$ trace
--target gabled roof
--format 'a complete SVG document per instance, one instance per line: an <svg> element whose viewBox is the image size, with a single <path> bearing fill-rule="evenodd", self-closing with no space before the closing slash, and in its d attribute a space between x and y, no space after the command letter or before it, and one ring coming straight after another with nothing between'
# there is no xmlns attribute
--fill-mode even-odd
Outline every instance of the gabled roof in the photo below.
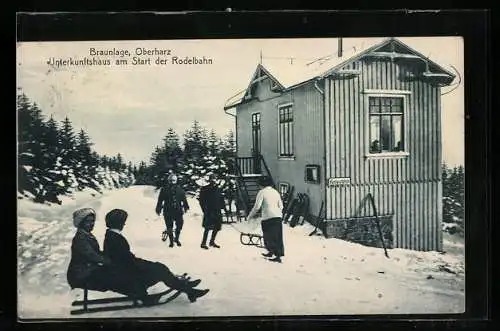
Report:
<svg viewBox="0 0 500 331"><path fill-rule="evenodd" d="M456 76L452 73L402 42L395 38L376 38L355 47L346 47L342 57L338 57L336 53L316 60L299 63L285 65L281 62L271 62L264 64L258 64L252 79L247 88L231 98L226 104L225 109L229 109L246 101L244 97L252 88L253 84L257 82L262 75L266 76L276 83L282 91L289 90L315 79L321 79L341 72L342 69L349 64L367 56L395 57L403 57L422 61L427 67L423 75L427 77L438 76L446 78L446 84L451 83Z"/></svg>

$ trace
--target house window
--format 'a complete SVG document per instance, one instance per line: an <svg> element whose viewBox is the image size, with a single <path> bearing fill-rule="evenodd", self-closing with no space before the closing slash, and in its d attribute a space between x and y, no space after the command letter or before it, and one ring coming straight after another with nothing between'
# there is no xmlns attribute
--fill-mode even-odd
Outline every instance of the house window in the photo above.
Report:
<svg viewBox="0 0 500 331"><path fill-rule="evenodd" d="M320 182L319 165L306 165L305 172L305 181L307 182L314 183L318 183Z"/></svg>
<svg viewBox="0 0 500 331"><path fill-rule="evenodd" d="M261 114L259 113L255 113L253 114L252 115L252 144L253 152L257 154L260 154L261 150Z"/></svg>
<svg viewBox="0 0 500 331"><path fill-rule="evenodd" d="M372 154L392 152L404 152L404 96L369 96L369 135L370 139L369 146L369 153Z"/></svg>
<svg viewBox="0 0 500 331"><path fill-rule="evenodd" d="M279 157L293 157L294 153L294 141L293 136L294 132L293 111L291 103L290 105L282 106L279 107Z"/></svg>

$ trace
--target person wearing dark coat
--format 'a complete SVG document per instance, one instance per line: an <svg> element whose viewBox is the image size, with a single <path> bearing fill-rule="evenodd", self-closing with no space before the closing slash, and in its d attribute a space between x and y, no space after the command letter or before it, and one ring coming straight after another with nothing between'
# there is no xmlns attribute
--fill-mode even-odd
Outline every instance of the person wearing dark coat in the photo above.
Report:
<svg viewBox="0 0 500 331"><path fill-rule="evenodd" d="M166 227L166 232L170 242L169 247L174 247L174 242L181 247L180 236L184 221L183 214L189 210L189 207L184 190L177 184L177 177L174 173L168 176L168 184L161 188L158 198L155 210L158 216L163 212L163 215ZM174 223L175 225L175 239L173 234Z"/></svg>
<svg viewBox="0 0 500 331"><path fill-rule="evenodd" d="M132 253L128 242L121 232L128 217L128 213L121 209L114 209L106 214L106 224L107 228L104 241L104 255L122 272L133 277L147 289L159 282L163 282L166 286L185 293L190 301L193 302L198 298L208 293L209 289L200 290L195 288L202 280L182 280L175 276L168 267L159 262L154 262L142 259L137 257Z"/></svg>
<svg viewBox="0 0 500 331"><path fill-rule="evenodd" d="M206 243L208 238L209 232L212 231L211 237L209 243L210 247L221 248L215 241L217 234L221 229L222 223L222 216L221 209L225 209L225 202L221 191L216 182L216 178L213 174L209 176L209 181L208 185L202 186L200 190L199 197L200 206L203 212L203 219L202 226L204 229L201 248L208 249L208 247Z"/></svg>
<svg viewBox="0 0 500 331"><path fill-rule="evenodd" d="M96 218L96 212L91 208L83 208L73 212L73 223L77 230L72 241L71 250L71 258L67 272L67 281L71 288L85 288L100 291L112 291L145 301L147 294L146 288L137 282L131 277L118 271L109 259L105 257L101 251L97 240L92 233Z"/></svg>

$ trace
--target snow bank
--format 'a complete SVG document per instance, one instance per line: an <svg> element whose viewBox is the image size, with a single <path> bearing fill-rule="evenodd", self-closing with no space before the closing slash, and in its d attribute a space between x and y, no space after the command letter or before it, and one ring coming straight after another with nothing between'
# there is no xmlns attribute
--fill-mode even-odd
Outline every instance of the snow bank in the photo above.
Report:
<svg viewBox="0 0 500 331"><path fill-rule="evenodd" d="M261 255L262 250L254 246L243 246L239 240L240 231L260 231L257 222L225 223L216 240L223 248L204 250L200 249L202 213L196 198L189 197L190 209L186 215L181 237L182 247L169 248L160 238L165 226L162 217L158 217L154 211L158 191L149 186L133 186L111 191L103 195L79 197L70 205L36 205L26 201L20 208L18 253L19 261L19 313L26 318L69 318L70 301L81 295L81 290L69 291L65 278L73 230L69 215L76 207L91 206L98 212L94 233L102 246L106 228L104 222L105 213L114 208L124 208L130 215L123 232L136 256L164 263L175 273L187 272L194 277L202 279L201 288L210 288L210 294L191 305L184 295L165 306L92 314L80 318L163 317L241 316L303 315L440 313L463 313L465 303L464 290L463 248L458 241L453 242L454 253L420 252L398 249L389 250L389 259L385 257L382 249L368 247L340 240L307 235L314 229L308 224L292 228L284 224L285 257L282 264L268 262ZM92 293L91 297L109 296L113 293ZM452 237L445 237L447 246ZM156 285L151 291L161 290Z"/></svg>

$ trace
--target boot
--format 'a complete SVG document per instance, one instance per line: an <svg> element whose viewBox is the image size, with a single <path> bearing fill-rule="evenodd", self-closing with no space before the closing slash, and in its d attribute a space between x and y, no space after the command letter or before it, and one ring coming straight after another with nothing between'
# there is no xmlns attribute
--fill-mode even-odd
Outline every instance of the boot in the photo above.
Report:
<svg viewBox="0 0 500 331"><path fill-rule="evenodd" d="M273 258L268 260L268 261L273 262L282 263L282 261L280 257L278 256L277 256Z"/></svg>
<svg viewBox="0 0 500 331"><path fill-rule="evenodd" d="M175 238L175 244L176 242L177 246L181 246L181 243L179 239L180 237L180 230L178 229L176 229Z"/></svg>
<svg viewBox="0 0 500 331"><path fill-rule="evenodd" d="M201 297L205 295L209 292L209 289L199 290L201 289L196 289L192 288L192 289L187 291L186 293L190 302L192 303L196 301L199 297Z"/></svg>
<svg viewBox="0 0 500 331"><path fill-rule="evenodd" d="M169 231L168 233L169 243L169 247L174 247L174 240L172 231Z"/></svg>
<svg viewBox="0 0 500 331"><path fill-rule="evenodd" d="M208 249L208 246L206 244L207 239L209 230L205 229L203 235L201 246L201 248L206 249Z"/></svg>
<svg viewBox="0 0 500 331"><path fill-rule="evenodd" d="M215 243L215 239L218 231L213 229L212 234L209 245L212 247L216 248L220 248L220 246Z"/></svg>

